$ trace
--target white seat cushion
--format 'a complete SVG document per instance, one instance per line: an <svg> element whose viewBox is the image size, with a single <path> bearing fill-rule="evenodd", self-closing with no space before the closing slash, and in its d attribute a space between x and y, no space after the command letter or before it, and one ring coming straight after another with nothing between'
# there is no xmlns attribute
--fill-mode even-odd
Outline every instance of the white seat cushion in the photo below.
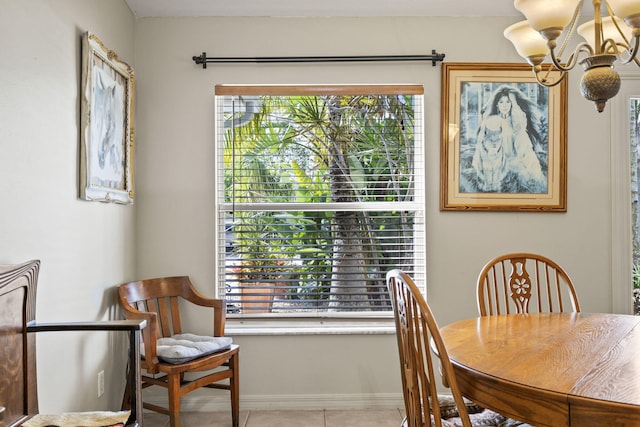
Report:
<svg viewBox="0 0 640 427"><path fill-rule="evenodd" d="M159 359L164 362L174 364L180 364L210 354L229 349L232 343L232 338L228 337L221 337L201 336L188 333L176 334L171 337L159 338L157 342L156 352ZM141 347L141 353L144 357L144 344Z"/></svg>

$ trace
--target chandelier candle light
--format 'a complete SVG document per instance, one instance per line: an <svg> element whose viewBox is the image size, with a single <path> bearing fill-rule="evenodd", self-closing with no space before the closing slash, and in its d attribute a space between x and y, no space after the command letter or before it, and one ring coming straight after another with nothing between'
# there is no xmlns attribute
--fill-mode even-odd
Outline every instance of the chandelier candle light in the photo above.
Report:
<svg viewBox="0 0 640 427"><path fill-rule="evenodd" d="M619 61L622 65L634 61L639 67L638 53L640 42L640 0L593 0L594 19L579 26L576 31L587 41L579 44L565 62L561 57L568 41L575 31L584 0L514 0L514 5L527 19L514 24L504 30L504 36L513 43L518 53L530 64L538 82L545 86L553 86L559 83L578 62L582 65L585 71L580 83L581 94L587 99L594 102L598 112L602 112L608 100L616 95L620 88L620 76L613 68L614 62ZM550 54L553 67L543 67L543 60ZM601 7L603 2L608 16L602 17ZM566 32L563 42L558 47L558 38Z"/></svg>

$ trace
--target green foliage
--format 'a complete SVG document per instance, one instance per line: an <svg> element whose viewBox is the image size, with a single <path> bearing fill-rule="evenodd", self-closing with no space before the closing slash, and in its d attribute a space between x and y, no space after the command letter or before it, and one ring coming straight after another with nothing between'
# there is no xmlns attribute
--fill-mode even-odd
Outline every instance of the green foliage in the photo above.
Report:
<svg viewBox="0 0 640 427"><path fill-rule="evenodd" d="M282 276L283 268L288 262L286 254L286 245L278 231L277 218L265 212L238 212L236 215L238 224L234 228L234 232L241 242L237 252L240 258L240 264L234 271L240 280L249 282L272 281L278 280Z"/></svg>
<svg viewBox="0 0 640 427"><path fill-rule="evenodd" d="M323 211L303 212L292 210L269 212L243 209L243 204L262 203L328 203L335 193L335 174L340 173L343 194L348 193L348 202L387 202L410 201L412 197L414 110L409 96L316 96L260 97L260 110L251 120L227 133L224 152L226 203L233 203L237 222L233 232L238 240L237 254L240 258L237 273L240 280L255 281L265 278L273 282L283 278L301 286L289 293L300 299L327 298L321 293L331 280L334 246L331 227L335 212ZM359 211L358 233L367 246L368 261L377 272L385 262L385 251L395 250L392 240L403 241L407 236L394 236L385 230L404 230L410 236L412 227L405 227L405 212L397 212L397 219ZM387 239L383 245L378 242L381 238Z"/></svg>

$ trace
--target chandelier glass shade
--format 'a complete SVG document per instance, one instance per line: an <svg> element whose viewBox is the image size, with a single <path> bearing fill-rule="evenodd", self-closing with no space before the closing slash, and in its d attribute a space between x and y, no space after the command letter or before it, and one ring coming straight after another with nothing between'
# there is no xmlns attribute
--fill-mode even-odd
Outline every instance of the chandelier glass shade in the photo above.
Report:
<svg viewBox="0 0 640 427"><path fill-rule="evenodd" d="M577 27L577 23L582 11L584 0L514 0L514 6L527 18L504 29L504 36L513 43L518 53L530 64L538 82L546 86L556 85L579 63L585 71L580 82L581 93L587 99L594 102L598 111L603 111L607 101L618 93L620 86L620 77L613 67L616 62L623 64L633 61L640 66L638 55L640 43L640 0L593 0L594 19ZM584 39L566 59L562 59L568 40L576 32ZM552 61L548 67L544 62L548 55ZM605 5L606 15L602 16L602 5ZM562 43L558 41L563 34Z"/></svg>

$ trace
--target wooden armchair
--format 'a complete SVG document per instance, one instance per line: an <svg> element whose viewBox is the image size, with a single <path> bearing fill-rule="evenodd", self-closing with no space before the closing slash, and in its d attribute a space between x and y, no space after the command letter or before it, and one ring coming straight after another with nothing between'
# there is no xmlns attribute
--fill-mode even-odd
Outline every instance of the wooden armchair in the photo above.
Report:
<svg viewBox="0 0 640 427"><path fill-rule="evenodd" d="M58 424L60 419L78 418L95 420L99 417L101 421L111 425L121 425L115 421L124 420L127 426L139 426L138 417L142 412L140 383L137 379L135 367L139 367L139 338L141 329L145 326L145 321L115 321L93 322L53 323L35 323L36 291L40 262L36 260L16 265L0 265L0 427L18 427L24 424L31 425ZM130 345L130 364L128 390L130 412L99 412L66 414L62 416L48 416L38 414L38 405L35 332L50 332L53 331L119 331L128 332Z"/></svg>
<svg viewBox="0 0 640 427"><path fill-rule="evenodd" d="M120 285L118 289L118 299L126 319L145 319L148 325L143 331L144 356L140 364L146 372L142 374L142 387L159 386L166 388L168 392L168 409L147 402L143 402L143 407L170 416L170 427L180 427L180 400L182 396L200 387L219 388L230 390L232 419L233 427L239 427L239 346L231 344L222 349L211 352L204 352L186 361L169 360L158 352L158 343L161 338L166 342L180 336L181 340L185 337L181 322L180 304L191 303L211 309L212 321L212 339L224 337L226 308L223 300L207 298L196 290L187 276L140 280ZM198 377L186 380L186 373L200 373ZM215 370L209 373L203 372Z"/></svg>
<svg viewBox="0 0 640 427"><path fill-rule="evenodd" d="M576 291L570 278L563 268L547 257L530 253L511 253L496 257L488 262L481 271L477 280L477 298L478 310L481 316L514 313L580 311L580 307Z"/></svg>

